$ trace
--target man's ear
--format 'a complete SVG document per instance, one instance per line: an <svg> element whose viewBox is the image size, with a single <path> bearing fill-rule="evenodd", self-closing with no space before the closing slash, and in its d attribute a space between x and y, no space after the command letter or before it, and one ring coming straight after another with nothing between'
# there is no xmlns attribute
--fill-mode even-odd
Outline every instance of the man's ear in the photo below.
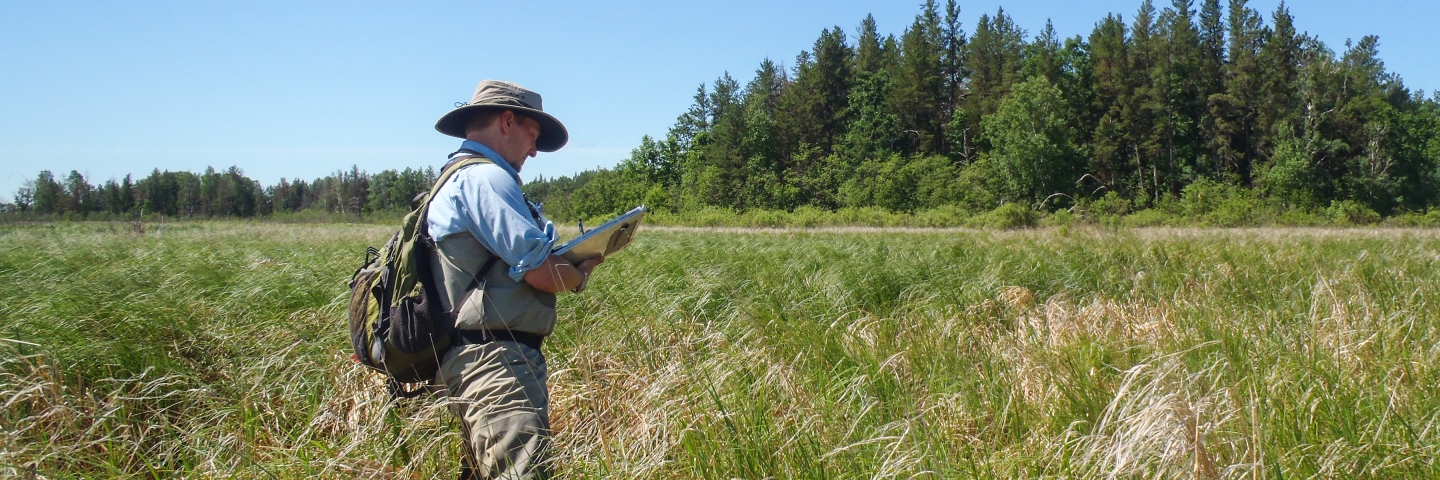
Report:
<svg viewBox="0 0 1440 480"><path fill-rule="evenodd" d="M502 111L499 118L496 119L499 124L501 135L508 135L510 130L512 127L515 116L513 111L507 109Z"/></svg>

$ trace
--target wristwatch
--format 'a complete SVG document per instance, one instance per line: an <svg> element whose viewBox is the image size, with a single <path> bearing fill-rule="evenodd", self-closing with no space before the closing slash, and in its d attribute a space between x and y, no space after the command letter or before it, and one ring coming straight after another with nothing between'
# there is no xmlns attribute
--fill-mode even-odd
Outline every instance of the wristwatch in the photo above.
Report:
<svg viewBox="0 0 1440 480"><path fill-rule="evenodd" d="M584 278L580 284L576 288L572 290L572 293L581 293L586 287L590 278L590 274L582 270L580 270Z"/></svg>

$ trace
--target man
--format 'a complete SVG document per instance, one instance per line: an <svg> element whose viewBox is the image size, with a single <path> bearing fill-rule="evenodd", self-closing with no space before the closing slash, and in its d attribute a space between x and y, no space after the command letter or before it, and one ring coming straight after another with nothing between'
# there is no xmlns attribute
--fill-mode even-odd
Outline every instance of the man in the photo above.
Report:
<svg viewBox="0 0 1440 480"><path fill-rule="evenodd" d="M470 102L447 113L435 125L440 133L466 139L451 160L482 155L493 162L463 167L434 195L426 221L438 253L431 263L439 285L442 307L456 313L456 345L444 356L436 381L449 397L449 409L459 417L466 446L461 478L542 478L547 476L547 446L550 433L546 364L540 349L544 337L552 332L556 323L555 293L583 289L593 268L604 260L598 257L575 265L551 253L556 239L556 229L522 193L518 173L530 156L560 149L569 138L562 123L542 110L540 95L509 82L480 81Z"/></svg>

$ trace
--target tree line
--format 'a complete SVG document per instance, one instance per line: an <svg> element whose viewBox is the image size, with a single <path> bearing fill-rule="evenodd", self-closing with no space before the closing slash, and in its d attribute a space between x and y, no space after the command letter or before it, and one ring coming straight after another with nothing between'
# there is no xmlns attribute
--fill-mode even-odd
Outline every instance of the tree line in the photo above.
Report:
<svg viewBox="0 0 1440 480"><path fill-rule="evenodd" d="M249 217L306 211L359 215L376 212L408 210L413 197L422 191L427 191L436 178L433 168L390 170L369 174L355 167L310 181L281 179L277 184L267 187L248 177L236 166L221 172L211 167L199 174L186 171L153 171L146 177L134 181L130 175L119 181L112 179L93 186L79 171L72 171L62 179L57 179L50 170L41 171L35 179L27 181L15 194L14 203L5 206L6 210L21 213L88 218L92 216L126 217L147 214L186 217Z"/></svg>
<svg viewBox="0 0 1440 480"><path fill-rule="evenodd" d="M586 218L619 212L638 204L679 212L715 207L739 211L878 207L904 213L952 205L979 212L1016 202L1032 209L1051 210L1102 201L1112 210L1155 208L1191 192L1239 192L1291 209L1320 209L1338 202L1361 205L1385 215L1426 209L1440 203L1440 97L1409 90L1381 62L1378 37L1367 36L1337 52L1313 36L1300 32L1283 2L1266 20L1244 0L1175 1L1161 10L1147 0L1130 19L1114 13L1098 21L1089 35L1061 38L1050 24L1031 37L1002 10L981 16L972 33L963 29L954 0L941 7L930 0L900 36L880 36L872 16L861 21L853 41L840 26L828 29L787 68L766 58L744 86L727 73L697 90L693 103L661 140L647 136L619 166L528 183L524 190L557 218Z"/></svg>
<svg viewBox="0 0 1440 480"><path fill-rule="evenodd" d="M986 212L1001 207L1047 211L1097 206L1112 214L1175 205L1176 198L1240 195L1274 208L1307 211L1337 206L1363 208L1384 215L1426 211L1440 203L1440 97L1410 90L1381 62L1378 37L1368 35L1336 52L1312 35L1299 32L1284 2L1266 17L1242 0L1174 0L1162 10L1146 0L1131 18L1110 13L1086 36L1060 37L1049 23L1032 37L1002 10L982 15L970 33L961 25L957 3L928 1L901 35L881 35L872 16L862 19L852 39L840 26L823 30L811 49L800 52L790 67L765 59L744 85L727 73L697 89L692 104L661 139L648 136L616 167L527 182L523 190L557 220L613 215L641 203L670 212L877 208L899 213L932 210ZM94 185L76 171L61 179L46 170L24 185L3 209L45 215L135 214L243 217L305 211L356 214L407 209L411 198L434 182L434 170L388 170L372 175L354 168L310 181L296 180L265 187L233 167L223 172L162 172Z"/></svg>

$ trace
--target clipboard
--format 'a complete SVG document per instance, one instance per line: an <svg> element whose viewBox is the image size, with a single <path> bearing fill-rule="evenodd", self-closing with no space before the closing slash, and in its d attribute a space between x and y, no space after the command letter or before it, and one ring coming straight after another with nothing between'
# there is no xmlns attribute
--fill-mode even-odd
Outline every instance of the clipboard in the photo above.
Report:
<svg viewBox="0 0 1440 480"><path fill-rule="evenodd" d="M577 263L594 257L610 255L624 248L630 244L645 214L648 210L645 206L641 205L599 226L583 232L580 236L562 245L557 246L552 250L552 254L558 255L573 263Z"/></svg>

